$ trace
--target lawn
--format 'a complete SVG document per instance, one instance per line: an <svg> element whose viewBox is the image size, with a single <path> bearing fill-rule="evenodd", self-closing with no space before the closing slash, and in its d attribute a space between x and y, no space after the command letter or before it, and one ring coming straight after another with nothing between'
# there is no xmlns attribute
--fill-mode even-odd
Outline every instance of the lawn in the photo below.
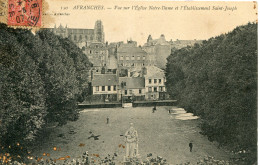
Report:
<svg viewBox="0 0 260 165"><path fill-rule="evenodd" d="M158 107L156 112L152 114L152 107L136 107L138 108L90 109L81 111L79 119L74 122L70 122L66 125L49 129L50 136L43 139L41 144L36 147L33 152L34 155L45 157L47 156L41 156L45 153L49 153L51 158L56 158L68 156L72 158L79 158L85 150L92 154L97 154L102 158L107 157L109 153L112 156L115 152L117 156L115 158L118 165L122 161L125 153L124 142L124 137L122 136L129 127L130 123L134 123L134 127L138 131L139 141L139 153L144 161L146 158L147 154L152 153L153 156L160 156L166 159L169 164L178 164L186 162L190 162L195 165L199 159L203 159L206 155L213 156L217 159L224 160L228 160L230 155L222 149L217 148L217 145L208 141L207 137L201 135L198 126L199 119L193 120L183 120L175 119L176 115L168 113L168 110L174 107ZM189 152L189 143L191 140L193 144L193 151ZM109 117L109 124L107 124L107 117ZM98 138L91 138L92 134Z"/></svg>

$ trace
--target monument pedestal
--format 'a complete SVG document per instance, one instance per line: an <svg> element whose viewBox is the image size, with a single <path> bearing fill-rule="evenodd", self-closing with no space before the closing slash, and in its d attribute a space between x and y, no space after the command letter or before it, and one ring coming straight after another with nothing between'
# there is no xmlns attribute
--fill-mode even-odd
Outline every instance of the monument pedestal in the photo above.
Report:
<svg viewBox="0 0 260 165"><path fill-rule="evenodd" d="M124 156L123 163L125 165L131 165L142 164L141 156L139 154L134 157L130 158L126 158L126 156Z"/></svg>

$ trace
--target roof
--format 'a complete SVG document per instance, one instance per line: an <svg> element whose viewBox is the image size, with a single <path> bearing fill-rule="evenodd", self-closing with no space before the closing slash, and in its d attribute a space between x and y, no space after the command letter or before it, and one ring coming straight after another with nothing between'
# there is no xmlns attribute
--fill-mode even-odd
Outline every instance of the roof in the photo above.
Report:
<svg viewBox="0 0 260 165"><path fill-rule="evenodd" d="M95 74L93 75L92 86L110 86L119 84L117 82L117 78L116 74Z"/></svg>
<svg viewBox="0 0 260 165"><path fill-rule="evenodd" d="M93 65L93 66L100 67L102 66L102 62L100 58L92 57L88 56L89 60Z"/></svg>
<svg viewBox="0 0 260 165"><path fill-rule="evenodd" d="M144 76L147 78L161 78L165 77L165 74L163 70L157 67L153 66L148 66L146 68L147 70L147 74Z"/></svg>
<svg viewBox="0 0 260 165"><path fill-rule="evenodd" d="M119 77L119 86L121 89L121 84L122 80L124 82L126 82L126 87L124 88L129 89L136 89L145 88L145 79L142 77Z"/></svg>
<svg viewBox="0 0 260 165"><path fill-rule="evenodd" d="M119 53L136 54L137 53L148 54L146 52L139 47L129 47L121 46L123 47L119 47L117 51Z"/></svg>

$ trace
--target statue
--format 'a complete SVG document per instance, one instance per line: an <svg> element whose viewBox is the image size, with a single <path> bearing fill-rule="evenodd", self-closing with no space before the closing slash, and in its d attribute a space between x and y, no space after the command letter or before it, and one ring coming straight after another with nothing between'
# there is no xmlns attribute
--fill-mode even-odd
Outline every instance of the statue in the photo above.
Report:
<svg viewBox="0 0 260 165"><path fill-rule="evenodd" d="M129 158L137 157L138 155L138 136L137 132L133 126L133 122L132 124L131 122L130 127L126 132L125 134L126 150L126 156L127 160Z"/></svg>

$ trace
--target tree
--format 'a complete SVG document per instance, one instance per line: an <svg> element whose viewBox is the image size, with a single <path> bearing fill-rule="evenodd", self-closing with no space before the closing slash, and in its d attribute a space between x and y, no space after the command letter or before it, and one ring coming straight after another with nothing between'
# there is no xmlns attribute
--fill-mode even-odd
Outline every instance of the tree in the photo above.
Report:
<svg viewBox="0 0 260 165"><path fill-rule="evenodd" d="M70 41L54 35L53 33L47 30L42 30L34 34L29 30L8 28L5 24L0 24L0 105L0 127L1 129L0 138L2 153L6 152L11 153L13 159L25 158L25 156L19 158L18 155L22 156L27 154L26 147L33 143L38 135L39 131L45 127L46 122L57 122L61 125L66 123L69 120L75 120L77 117L77 102L82 95L88 95L88 75L90 63L87 58L80 49Z"/></svg>
<svg viewBox="0 0 260 165"><path fill-rule="evenodd" d="M167 81L166 86L171 96L178 100L180 106L184 107L188 111L200 116L201 118L201 127L204 134L206 134L211 141L218 141L220 145L226 145L232 150L236 152L244 150L246 153L247 163L251 164L256 161L257 145L257 67L257 24L250 24L238 27L228 34L224 34L208 40L199 45L183 48L179 50L173 50L171 55L167 58L166 77Z"/></svg>

